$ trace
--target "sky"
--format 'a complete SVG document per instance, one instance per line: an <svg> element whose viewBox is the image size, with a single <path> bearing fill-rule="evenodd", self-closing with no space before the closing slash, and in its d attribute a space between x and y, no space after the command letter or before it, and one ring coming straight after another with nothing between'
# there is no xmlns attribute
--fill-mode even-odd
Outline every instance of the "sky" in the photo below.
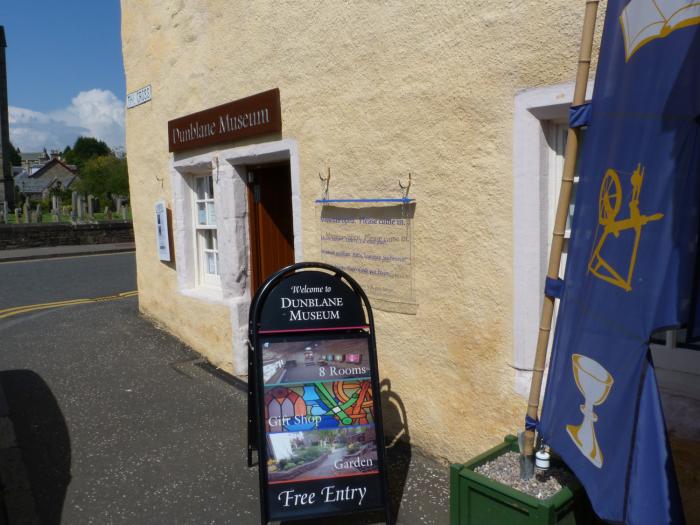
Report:
<svg viewBox="0 0 700 525"><path fill-rule="evenodd" d="M10 133L10 141L24 153L64 148L73 145L78 136L90 136L105 141L111 148L124 147L125 78L121 52L120 13L119 0L0 0L0 25L4 26L7 45L6 52Z"/></svg>

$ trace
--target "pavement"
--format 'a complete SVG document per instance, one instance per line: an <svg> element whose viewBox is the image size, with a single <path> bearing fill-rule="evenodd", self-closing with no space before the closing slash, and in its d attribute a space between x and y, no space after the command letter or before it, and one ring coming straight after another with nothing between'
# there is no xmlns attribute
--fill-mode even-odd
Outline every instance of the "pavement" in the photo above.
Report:
<svg viewBox="0 0 700 525"><path fill-rule="evenodd" d="M139 314L136 296L127 293L136 289L134 254L88 255L74 247L68 253L57 248L27 254L30 258L71 257L66 259L7 261L0 264L0 383L6 402L0 404L0 482L2 489L0 523L98 523L102 524L141 523L167 524L231 523L242 525L259 523L258 470L246 466L247 395L244 383L207 363L201 356ZM387 449L390 499L399 524L439 524L448 523L448 468L420 454L405 441L398 441ZM347 525L381 523L381 516L350 517L333 520L294 522L318 525ZM41 302L38 308L21 307L29 301ZM73 302L100 296L100 301Z"/></svg>
<svg viewBox="0 0 700 525"><path fill-rule="evenodd" d="M46 247L0 250L0 262L28 260L94 254L103 254L135 251L135 243L127 243L96 244L88 245L70 245Z"/></svg>

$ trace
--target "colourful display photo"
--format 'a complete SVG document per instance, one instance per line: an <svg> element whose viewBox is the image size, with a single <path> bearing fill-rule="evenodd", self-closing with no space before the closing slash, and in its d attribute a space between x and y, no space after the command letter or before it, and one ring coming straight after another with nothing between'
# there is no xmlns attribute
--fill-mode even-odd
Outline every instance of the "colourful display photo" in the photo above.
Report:
<svg viewBox="0 0 700 525"><path fill-rule="evenodd" d="M365 475L378 473L376 439L374 425L361 427L341 428L333 430L324 430L271 434L267 435L268 455L268 480L270 484L332 478Z"/></svg>
<svg viewBox="0 0 700 525"><path fill-rule="evenodd" d="M374 422L374 412L372 390L370 380L349 380L345 381L317 382L301 385L291 385L267 387L264 394L265 428L267 433L275 433L320 430L366 425Z"/></svg>
<svg viewBox="0 0 700 525"><path fill-rule="evenodd" d="M342 338L307 340L262 340L263 377L265 385L306 383L318 380L339 380L351 378L369 377L370 369L368 342L364 336L359 338Z"/></svg>

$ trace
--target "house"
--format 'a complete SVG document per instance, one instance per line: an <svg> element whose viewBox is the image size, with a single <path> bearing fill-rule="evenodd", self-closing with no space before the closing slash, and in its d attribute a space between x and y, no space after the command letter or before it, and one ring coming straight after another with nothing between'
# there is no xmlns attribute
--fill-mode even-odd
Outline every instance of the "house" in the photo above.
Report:
<svg viewBox="0 0 700 525"><path fill-rule="evenodd" d="M38 169L51 159L51 158L45 149L44 151L40 152L20 152L21 162L21 166L28 172L32 172L32 170Z"/></svg>
<svg viewBox="0 0 700 525"><path fill-rule="evenodd" d="M52 189L66 189L70 188L77 178L77 169L75 166L66 164L57 157L55 157L42 164L31 164L28 171L24 170L15 176L15 186L19 188L20 193L30 198L37 199L44 199L48 197L49 193Z"/></svg>
<svg viewBox="0 0 700 525"><path fill-rule="evenodd" d="M576 2L432 3L232 3L221 0L173 7L122 0L122 33L127 92L150 86L158 103L146 101L127 110L126 131L133 208L140 309L217 365L242 378L247 374L248 312L252 295L270 273L293 261L321 261L344 266L364 286L374 307L380 372L405 411L392 401L385 409L389 434L408 424L413 445L435 456L458 462L488 448L505 435L522 429L536 344L548 256L585 5ZM663 388L689 407L699 395L700 357L675 335L665 336L655 351ZM162 200L172 213L173 264L158 259L154 206ZM692 421L684 410L666 412L678 429Z"/></svg>

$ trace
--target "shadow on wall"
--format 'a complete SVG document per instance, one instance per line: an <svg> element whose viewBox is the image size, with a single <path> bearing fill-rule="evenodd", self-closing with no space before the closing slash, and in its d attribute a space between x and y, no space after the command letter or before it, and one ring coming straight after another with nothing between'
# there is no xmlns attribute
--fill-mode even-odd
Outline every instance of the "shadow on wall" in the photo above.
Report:
<svg viewBox="0 0 700 525"><path fill-rule="evenodd" d="M393 523L392 525L396 523L405 487L412 456L408 422L404 404L399 395L392 390L390 379L384 379L380 384L381 401L386 443L386 464L388 481L389 501ZM326 518L310 520L281 522L280 525L366 525L378 523L384 523L384 516L380 513L367 513L365 514L334 518Z"/></svg>
<svg viewBox="0 0 700 525"><path fill-rule="evenodd" d="M67 427L61 411L55 398L49 387L39 375L29 370L0 371L0 383L4 391L15 433L16 443L21 451L22 458L33 497L35 507L34 511L42 525L60 524L67 487L71 478L71 446Z"/></svg>
<svg viewBox="0 0 700 525"><path fill-rule="evenodd" d="M169 246L170 261L160 261L165 265L169 267L174 270L178 269L176 268L175 252L174 240L173 223L173 214L171 208L166 208L167 220L167 226Z"/></svg>

